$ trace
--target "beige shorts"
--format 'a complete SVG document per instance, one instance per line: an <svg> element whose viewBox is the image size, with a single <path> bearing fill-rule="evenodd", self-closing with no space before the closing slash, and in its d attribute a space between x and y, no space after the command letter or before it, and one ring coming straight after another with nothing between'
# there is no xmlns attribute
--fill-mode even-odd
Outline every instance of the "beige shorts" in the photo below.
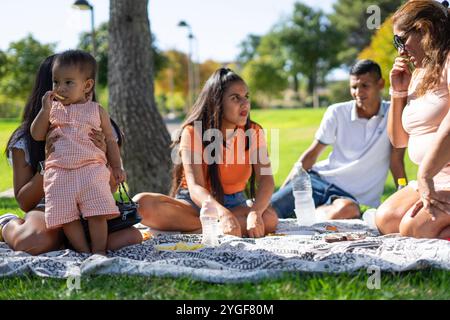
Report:
<svg viewBox="0 0 450 320"><path fill-rule="evenodd" d="M110 178L110 172L104 164L91 164L77 169L47 168L44 175L45 207L45 219L47 228L55 228L79 219L81 215L84 218L96 216L107 216L107 220L118 216L119 210L111 193L109 184Z"/></svg>

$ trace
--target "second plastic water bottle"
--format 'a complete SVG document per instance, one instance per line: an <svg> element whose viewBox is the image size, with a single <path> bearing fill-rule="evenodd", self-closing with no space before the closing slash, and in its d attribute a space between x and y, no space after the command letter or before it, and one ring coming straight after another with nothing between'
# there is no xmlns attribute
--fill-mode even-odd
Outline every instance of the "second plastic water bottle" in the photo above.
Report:
<svg viewBox="0 0 450 320"><path fill-rule="evenodd" d="M315 209L314 201L312 195L312 191L311 180L309 175L307 171L303 169L301 162L297 162L294 167L295 173L292 180L293 195L295 200L295 212L297 219L297 224L305 226L310 226L316 222Z"/></svg>
<svg viewBox="0 0 450 320"><path fill-rule="evenodd" d="M218 246L219 242L218 237L221 233L220 229L218 213L216 208L211 201L209 196L208 200L204 201L200 213L200 218L202 226L202 244L209 246Z"/></svg>

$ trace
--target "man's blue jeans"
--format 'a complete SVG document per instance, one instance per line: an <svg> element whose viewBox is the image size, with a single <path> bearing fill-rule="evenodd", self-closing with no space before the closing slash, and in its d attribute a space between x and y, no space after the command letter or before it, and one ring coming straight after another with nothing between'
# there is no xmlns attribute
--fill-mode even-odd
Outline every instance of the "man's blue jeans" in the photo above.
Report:
<svg viewBox="0 0 450 320"><path fill-rule="evenodd" d="M345 198L353 201L358 205L359 205L357 201L353 196L337 186L326 181L314 170L309 171L313 192L313 197L316 208L322 205L328 205L338 198ZM285 186L277 191L271 198L271 204L277 213L278 217L283 218L288 218L295 217L294 211L295 203L292 191L292 184L290 180Z"/></svg>

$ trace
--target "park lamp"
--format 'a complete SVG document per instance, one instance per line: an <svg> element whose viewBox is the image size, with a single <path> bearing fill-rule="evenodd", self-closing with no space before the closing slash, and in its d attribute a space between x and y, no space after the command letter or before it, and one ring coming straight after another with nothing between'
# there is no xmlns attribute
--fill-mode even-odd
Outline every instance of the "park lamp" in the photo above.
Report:
<svg viewBox="0 0 450 320"><path fill-rule="evenodd" d="M193 52L192 44L193 38L194 38L191 27L186 21L182 20L178 23L177 27L186 27L188 30L188 39L189 43L188 60L187 64L188 70L188 89L189 87L188 96L188 102L186 106L186 112L189 112L188 111L191 105L192 107L193 101L193 97L195 89L193 69L192 60L192 50Z"/></svg>
<svg viewBox="0 0 450 320"><path fill-rule="evenodd" d="M189 24L185 23L187 22L183 20L179 22L178 25L180 27L188 27L189 28L190 27Z"/></svg>
<svg viewBox="0 0 450 320"><path fill-rule="evenodd" d="M92 5L90 5L88 1L84 0L78 0L71 6L73 7L80 10L91 10L93 8Z"/></svg>
<svg viewBox="0 0 450 320"><path fill-rule="evenodd" d="M90 10L91 12L91 26L92 42L92 46L93 48L92 53L94 57L95 58L97 54L97 48L95 36L94 12L94 8L88 1L84 0L76 0L72 6L73 8L81 10Z"/></svg>

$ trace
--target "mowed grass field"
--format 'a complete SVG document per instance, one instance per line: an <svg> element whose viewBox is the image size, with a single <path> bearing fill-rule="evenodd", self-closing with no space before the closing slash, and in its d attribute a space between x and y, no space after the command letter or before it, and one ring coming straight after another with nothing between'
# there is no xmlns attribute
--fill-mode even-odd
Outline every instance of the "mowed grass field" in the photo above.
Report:
<svg viewBox="0 0 450 320"><path fill-rule="evenodd" d="M200 282L187 278L180 279L164 278L117 276L92 276L81 278L81 290L69 294L65 280L40 278L33 276L6 278L0 278L0 299L449 299L450 272L441 270L427 269L428 270L400 273L381 273L381 289L371 290L367 288L368 274L363 270L355 274L319 274L297 273L287 274L281 278L254 283L220 285ZM270 134L270 129L279 129L279 161L275 173L275 179L277 188L281 185L294 163L311 142L325 110L297 109L293 110L252 110L252 118L269 131L269 146L272 138ZM3 155L0 159L0 191L13 187L11 171ZM18 121L0 120L0 145L3 149L10 132L18 125ZM0 199L0 214L11 212L21 213L13 199ZM408 178L414 179L418 168L405 156L405 162ZM394 182L389 174L382 199L387 198L395 189ZM332 148L328 148L320 159L326 158ZM270 154L274 159L274 149Z"/></svg>

